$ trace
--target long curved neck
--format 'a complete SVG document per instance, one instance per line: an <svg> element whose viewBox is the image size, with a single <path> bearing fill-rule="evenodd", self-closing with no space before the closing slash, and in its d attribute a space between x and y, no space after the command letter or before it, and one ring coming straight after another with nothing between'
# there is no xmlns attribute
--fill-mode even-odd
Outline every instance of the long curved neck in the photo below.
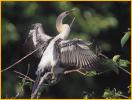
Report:
<svg viewBox="0 0 132 100"><path fill-rule="evenodd" d="M67 39L68 35L69 37L70 30L70 26L67 24L63 24L63 20L68 14L66 12L62 12L64 13L61 13L58 17L56 21L56 26L57 30L59 33L60 34L55 37L56 39L60 38L63 39Z"/></svg>
<svg viewBox="0 0 132 100"><path fill-rule="evenodd" d="M63 23L64 16L60 16L62 15L58 16L57 20L56 21L56 27L58 32L59 32L61 27L62 27Z"/></svg>
<svg viewBox="0 0 132 100"><path fill-rule="evenodd" d="M63 40L67 39L70 33L70 29L68 29L64 31L56 36L53 40L55 41L61 38L61 39L65 39Z"/></svg>
<svg viewBox="0 0 132 100"><path fill-rule="evenodd" d="M70 29L67 29L67 30L59 34L59 37L62 39L67 39L70 33Z"/></svg>

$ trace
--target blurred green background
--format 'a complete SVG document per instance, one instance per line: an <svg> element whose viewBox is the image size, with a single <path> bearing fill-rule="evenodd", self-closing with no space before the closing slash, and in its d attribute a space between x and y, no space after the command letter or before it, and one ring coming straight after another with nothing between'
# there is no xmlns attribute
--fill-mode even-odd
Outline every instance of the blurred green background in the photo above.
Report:
<svg viewBox="0 0 132 100"><path fill-rule="evenodd" d="M32 24L37 23L42 23L45 31L48 35L54 36L58 34L56 30L55 24L57 16L62 12L66 10L69 10L73 8L77 8L78 12L74 13L74 16L76 16L75 22L73 24L69 38L80 38L85 40L94 41L98 43L102 49L104 54L111 58L118 53L121 57L125 59L130 60L130 38L125 47L121 48L120 41L124 34L130 27L130 2L2 2L2 69L3 69L17 61L25 55L23 47L24 42ZM128 95L127 91L127 87L130 83L130 76L121 71L118 76L114 72L104 74L102 75L88 78L75 73L65 76L60 82L53 86L50 86L48 90L43 93L42 97L49 98L83 98L85 94L93 93L93 98L101 98L105 88L115 88L122 91L126 95ZM25 60L20 63L7 71L2 73L2 98L11 98L15 97L19 89L19 85L21 81L18 74L14 73L14 70L20 71L22 73L26 74L28 64L30 64L30 68L29 77L35 80L35 71L40 60L32 56L30 56ZM29 98L31 91L30 86L25 86L23 92L21 94L21 98ZM64 20L64 23L70 23L73 17L72 15Z"/></svg>

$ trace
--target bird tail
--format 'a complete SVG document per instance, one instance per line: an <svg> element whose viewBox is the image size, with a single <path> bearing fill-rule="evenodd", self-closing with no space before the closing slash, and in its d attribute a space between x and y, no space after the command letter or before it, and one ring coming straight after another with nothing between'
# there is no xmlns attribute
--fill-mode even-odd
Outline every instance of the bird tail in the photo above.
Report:
<svg viewBox="0 0 132 100"><path fill-rule="evenodd" d="M119 65L111 59L107 59L101 64L105 66L106 70L110 71L114 71L118 76L119 72L119 68L118 67Z"/></svg>
<svg viewBox="0 0 132 100"><path fill-rule="evenodd" d="M114 71L118 76L119 72L118 64L111 59L106 56L100 52L98 54L99 61L98 59L98 65L99 63L98 67L96 67L95 71L99 73L101 72L101 73L105 72Z"/></svg>

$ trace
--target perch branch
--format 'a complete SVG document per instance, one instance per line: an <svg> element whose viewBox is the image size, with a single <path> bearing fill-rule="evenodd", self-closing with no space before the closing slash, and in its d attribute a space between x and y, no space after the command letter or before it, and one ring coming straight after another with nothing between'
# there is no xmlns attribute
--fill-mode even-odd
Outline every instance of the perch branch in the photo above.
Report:
<svg viewBox="0 0 132 100"><path fill-rule="evenodd" d="M131 75L131 73L123 68L119 66L117 67L119 68L129 75Z"/></svg>
<svg viewBox="0 0 132 100"><path fill-rule="evenodd" d="M80 71L78 70L80 69L72 69L74 70L69 70L64 72L64 74L69 74L70 73L77 72L83 75L87 75L86 74Z"/></svg>
<svg viewBox="0 0 132 100"><path fill-rule="evenodd" d="M11 68L19 63L25 59L29 56L36 52L36 51L42 47L41 45L40 47L34 50L19 60L6 68L1 71L2 72L3 72Z"/></svg>
<svg viewBox="0 0 132 100"><path fill-rule="evenodd" d="M30 81L34 83L35 81L31 79L30 80L27 76L26 79L26 80ZM23 79L25 77L19 76L18 77L18 78Z"/></svg>
<svg viewBox="0 0 132 100"><path fill-rule="evenodd" d="M20 75L25 77L27 79L33 82L35 82L35 81L26 75L25 75L22 73L17 71L13 71L16 73ZM22 78L22 77L21 76L21 78Z"/></svg>

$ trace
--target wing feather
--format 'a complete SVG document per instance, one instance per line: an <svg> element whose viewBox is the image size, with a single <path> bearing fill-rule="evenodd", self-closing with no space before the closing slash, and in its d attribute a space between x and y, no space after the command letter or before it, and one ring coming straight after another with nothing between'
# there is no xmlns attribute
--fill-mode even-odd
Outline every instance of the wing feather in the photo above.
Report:
<svg viewBox="0 0 132 100"><path fill-rule="evenodd" d="M49 41L53 38L51 37L47 35L46 35L44 31L41 23L35 23L37 24L33 24L27 37L24 44L24 48L26 53L28 53L38 48L39 48L37 52L36 50L34 57L35 56L39 58L41 57L45 49L48 45ZM42 47L42 48L39 47L43 46Z"/></svg>
<svg viewBox="0 0 132 100"><path fill-rule="evenodd" d="M85 41L77 39L73 39L75 40L62 40L59 44L61 51L60 49L61 53L60 51L61 55L61 64L68 66L74 66L80 68L86 68L87 70L91 70L91 69L96 67L100 64L99 61L100 60L98 56L92 51L90 47L89 46L93 43L88 42L88 43Z"/></svg>

